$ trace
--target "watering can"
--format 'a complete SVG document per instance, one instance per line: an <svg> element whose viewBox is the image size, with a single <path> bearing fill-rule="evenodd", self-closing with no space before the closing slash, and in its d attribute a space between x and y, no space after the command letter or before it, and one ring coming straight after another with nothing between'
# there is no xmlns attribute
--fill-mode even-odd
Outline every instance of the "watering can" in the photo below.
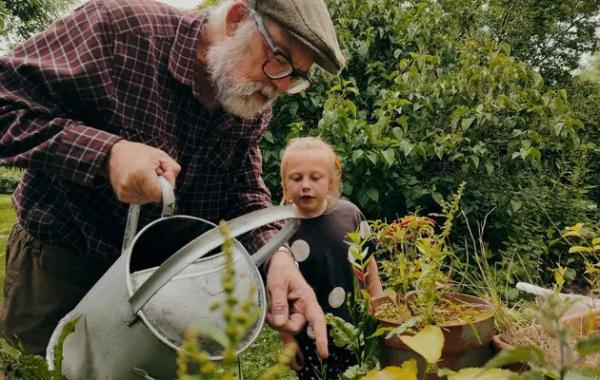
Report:
<svg viewBox="0 0 600 380"><path fill-rule="evenodd" d="M62 372L69 380L88 379L132 379L141 378L172 379L176 377L176 356L187 328L199 326L223 331L225 323L219 310L211 310L211 306L217 302L224 305L225 297L221 281L225 266L224 254L217 250L225 239L214 224L200 218L182 215L173 215L175 200L172 187L164 178L159 177L163 201L162 217L149 224L136 234L139 206L131 204L126 224L122 254L72 311L60 321L50 340L47 356L50 366L54 366L54 349L65 326L79 317L74 330L64 341L63 350ZM286 226L258 251L251 256L238 241L234 241L233 258L235 271L236 299L247 300L250 294L253 299L258 317L237 348L238 354L250 346L261 330L266 312L266 293L257 266L261 264L296 231L300 223L290 206L277 206L249 213L229 221L230 234L234 237L276 221L287 220ZM212 360L222 359L222 346L200 331L199 344Z"/></svg>

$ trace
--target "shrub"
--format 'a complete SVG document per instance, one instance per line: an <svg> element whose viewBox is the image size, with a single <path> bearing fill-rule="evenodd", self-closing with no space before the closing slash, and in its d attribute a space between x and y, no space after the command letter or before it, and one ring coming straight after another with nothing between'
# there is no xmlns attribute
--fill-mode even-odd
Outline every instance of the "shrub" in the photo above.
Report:
<svg viewBox="0 0 600 380"><path fill-rule="evenodd" d="M496 210L489 220L486 239L501 262L503 252L515 252L526 258L524 272L537 279L546 275L537 264L542 263L553 267L560 258L559 250L551 250L553 240L559 236L559 227L596 218L598 214L588 193L590 189L584 177L590 161L582 159L585 145L578 134L584 124L572 114L565 90L547 90L539 74L511 56L509 46L498 44L484 32L465 34L458 18L448 17L453 11L434 1L404 1L400 7L394 0L370 1L329 0L329 6L340 32L340 40L349 64L339 77L327 77L317 74L316 83L306 95L281 99L277 104L272 126L263 143L265 178L277 198L279 185L277 165L281 148L287 139L299 135L320 135L334 145L343 161L344 171L343 194L357 203L370 218L393 218L420 209L422 213L439 212L443 194L450 194L464 180L467 184L462 206L470 220L481 220L487 211Z"/></svg>

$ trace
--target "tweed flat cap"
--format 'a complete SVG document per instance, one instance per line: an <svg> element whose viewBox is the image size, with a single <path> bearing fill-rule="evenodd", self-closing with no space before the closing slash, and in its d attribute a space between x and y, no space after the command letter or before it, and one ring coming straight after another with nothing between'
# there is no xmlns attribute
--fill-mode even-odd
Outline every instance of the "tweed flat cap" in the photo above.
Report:
<svg viewBox="0 0 600 380"><path fill-rule="evenodd" d="M318 65L333 74L337 74L345 65L345 59L340 49L330 15L323 0L247 0L248 5L259 13L268 17L277 23L293 37L297 39L315 53L315 60Z"/></svg>

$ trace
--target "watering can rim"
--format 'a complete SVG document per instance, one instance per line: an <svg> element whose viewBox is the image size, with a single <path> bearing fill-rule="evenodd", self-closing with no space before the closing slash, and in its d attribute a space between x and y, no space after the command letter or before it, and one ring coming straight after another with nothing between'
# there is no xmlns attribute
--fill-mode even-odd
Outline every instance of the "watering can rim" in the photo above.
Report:
<svg viewBox="0 0 600 380"><path fill-rule="evenodd" d="M162 336L148 320L143 311L143 307L163 286L184 269L224 242L224 238L218 230L214 223L198 217L183 215L173 215L175 199L173 189L166 179L159 177L159 182L162 190L163 210L161 217L150 223L137 233L137 218L139 214L139 205L131 205L128 216L123 246L124 265L127 290L132 313L128 324L133 324L139 317L154 336L170 347L179 348ZM266 312L266 291L257 266L265 260L278 248L293 235L300 223L298 216L291 206L274 206L251 212L228 221L231 235L234 239L236 245L253 268L254 274L258 280L261 305L259 323L252 336L239 350L241 352L256 339L264 324L264 316ZM213 226L213 228L205 232L182 247L163 262L149 278L144 281L134 293L130 267L131 256L136 242L146 230L156 224L172 218L197 220ZM235 237L259 227L285 219L287 224L260 249L251 256Z"/></svg>
<svg viewBox="0 0 600 380"><path fill-rule="evenodd" d="M216 226L216 224L202 218L186 215L172 215L155 220L150 223L140 230L132 240L125 258L125 274L128 296L130 297L135 293L130 264L132 249L140 236L149 228L159 223L174 219L184 219L200 221L210 225L212 231ZM260 273L256 265L251 265L256 276L259 280L257 286L257 295L259 298L259 303L257 306L259 317L256 324L253 328L252 335L248 337L245 344L241 345L237 348L236 353L240 353L246 350L256 339L260 333L266 320L262 317L266 314L266 290L263 281L260 280ZM155 326L148 318L142 306L136 314L152 334L163 343L176 350L182 349L170 340L159 330ZM254 264L252 258L245 248L238 240L234 238L234 243L237 251L246 259L248 264ZM215 259L224 255L221 252L213 256L207 257L202 257L198 260L209 259ZM221 355L209 355L210 360L219 360L224 357ZM135 316L133 320L127 322L131 323L136 319Z"/></svg>

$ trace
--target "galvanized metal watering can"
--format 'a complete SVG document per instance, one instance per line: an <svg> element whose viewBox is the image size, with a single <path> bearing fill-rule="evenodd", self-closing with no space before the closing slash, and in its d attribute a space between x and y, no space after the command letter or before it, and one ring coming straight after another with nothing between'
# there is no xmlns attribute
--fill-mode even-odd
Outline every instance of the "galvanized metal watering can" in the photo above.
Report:
<svg viewBox="0 0 600 380"><path fill-rule="evenodd" d="M146 226L136 234L139 206L130 206L121 256L72 311L63 318L53 333L48 347L47 360L53 365L54 349L64 325L81 315L74 332L64 340L62 371L70 380L87 379L130 379L143 378L146 374L157 379L172 379L176 377L176 354L187 328L199 326L223 330L224 324L220 311L211 311L211 304L224 301L221 279L225 265L223 253L215 251L225 240L214 224L200 218L173 214L175 201L172 187L160 176L163 199L162 217ZM257 337L263 325L266 312L266 299L265 290L257 266L264 262L279 246L289 239L300 223L290 206L278 206L249 213L228 222L232 236L237 236L275 221L287 220L285 227L252 257L236 239L234 251L236 297L241 300L247 300L250 288L255 288L254 299L259 317L244 338L238 352L245 350ZM208 336L200 335L200 344L215 361L222 358L222 347Z"/></svg>

